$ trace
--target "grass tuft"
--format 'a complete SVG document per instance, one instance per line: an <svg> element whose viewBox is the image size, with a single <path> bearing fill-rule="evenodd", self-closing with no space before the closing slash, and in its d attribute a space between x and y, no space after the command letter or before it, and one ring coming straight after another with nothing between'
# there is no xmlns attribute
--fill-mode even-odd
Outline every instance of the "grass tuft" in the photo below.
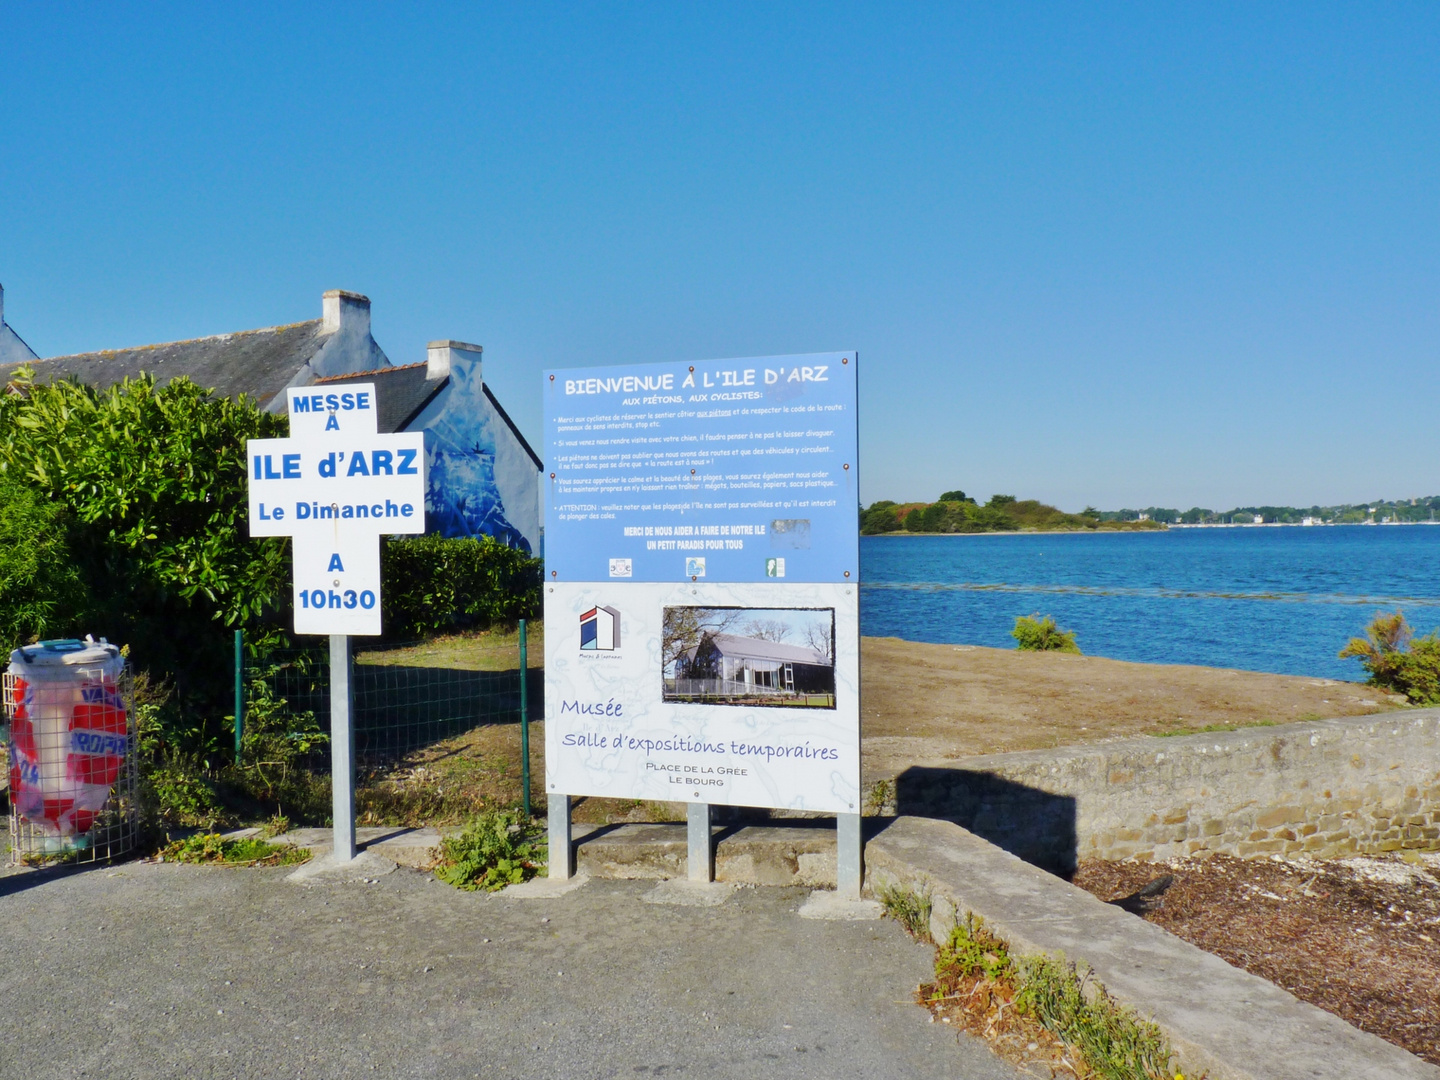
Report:
<svg viewBox="0 0 1440 1080"><path fill-rule="evenodd" d="M877 894L886 914L900 923L915 940L931 942L930 922L932 911L932 901L928 888L918 891L897 884L883 886Z"/></svg>
<svg viewBox="0 0 1440 1080"><path fill-rule="evenodd" d="M1183 727L1154 733L1156 737L1171 737L1205 733L1233 732L1245 728L1277 726L1281 721L1265 719L1233 724L1216 723L1197 727Z"/></svg>
<svg viewBox="0 0 1440 1080"><path fill-rule="evenodd" d="M226 839L215 832L193 836L167 845L160 854L161 860L186 863L235 866L277 866L294 865L308 861L311 856L310 850L288 845L277 845L256 837L240 839Z"/></svg>

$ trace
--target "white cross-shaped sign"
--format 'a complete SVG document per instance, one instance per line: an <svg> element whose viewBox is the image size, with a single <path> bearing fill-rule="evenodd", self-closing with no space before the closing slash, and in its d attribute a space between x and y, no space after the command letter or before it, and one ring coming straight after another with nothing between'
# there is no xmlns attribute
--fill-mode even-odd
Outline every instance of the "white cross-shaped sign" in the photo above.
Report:
<svg viewBox="0 0 1440 1080"><path fill-rule="evenodd" d="M295 633L330 635L380 635L381 629L379 537L383 534L424 533L425 458L423 433L377 434L377 409L374 383L288 389L291 438L247 440L249 523L251 537L287 535L293 537L293 592Z"/></svg>

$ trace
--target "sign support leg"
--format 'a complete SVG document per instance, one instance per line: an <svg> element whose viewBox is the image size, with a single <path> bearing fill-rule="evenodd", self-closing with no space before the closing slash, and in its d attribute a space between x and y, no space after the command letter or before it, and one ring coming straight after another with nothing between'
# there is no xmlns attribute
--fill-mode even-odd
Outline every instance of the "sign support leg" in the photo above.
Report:
<svg viewBox="0 0 1440 1080"><path fill-rule="evenodd" d="M348 634L330 635L330 670L333 832L333 860L338 863L348 863L354 859L356 852L354 809L353 712L353 697L350 642Z"/></svg>
<svg viewBox="0 0 1440 1080"><path fill-rule="evenodd" d="M861 896L863 840L860 814L837 814L837 895L847 899L859 900Z"/></svg>
<svg viewBox="0 0 1440 1080"><path fill-rule="evenodd" d="M711 831L712 814L710 803L692 803L687 806L688 879L693 882L709 883L714 880L714 864Z"/></svg>
<svg viewBox="0 0 1440 1080"><path fill-rule="evenodd" d="M551 794L548 797L547 816L549 864L548 878L558 880L566 880L574 875L574 858L571 823L571 796Z"/></svg>

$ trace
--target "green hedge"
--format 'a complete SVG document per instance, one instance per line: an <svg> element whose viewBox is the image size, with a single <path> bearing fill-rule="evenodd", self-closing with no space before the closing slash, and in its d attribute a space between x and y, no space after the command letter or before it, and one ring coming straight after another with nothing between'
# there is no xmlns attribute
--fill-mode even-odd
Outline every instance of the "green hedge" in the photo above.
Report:
<svg viewBox="0 0 1440 1080"><path fill-rule="evenodd" d="M448 539L432 535L388 539L382 552L382 606L385 634L390 639L421 637L430 633L454 631L537 616L541 606L541 562L488 537Z"/></svg>

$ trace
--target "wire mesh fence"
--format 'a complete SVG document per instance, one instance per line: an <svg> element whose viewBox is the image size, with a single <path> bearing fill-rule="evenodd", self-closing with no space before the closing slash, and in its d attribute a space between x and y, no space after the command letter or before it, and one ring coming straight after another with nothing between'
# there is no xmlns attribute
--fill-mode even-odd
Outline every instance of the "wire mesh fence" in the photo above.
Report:
<svg viewBox="0 0 1440 1080"><path fill-rule="evenodd" d="M356 764L363 767L389 764L419 749L488 724L518 724L522 715L520 635L496 635L492 638L473 636L355 648L352 661L353 719ZM328 642L314 646L268 650L244 657L245 705L243 724L251 732L261 725L286 732L286 737L311 744L306 760L312 768L328 768L329 687ZM529 649L526 687L530 716L539 715L544 672L536 661L538 650Z"/></svg>

